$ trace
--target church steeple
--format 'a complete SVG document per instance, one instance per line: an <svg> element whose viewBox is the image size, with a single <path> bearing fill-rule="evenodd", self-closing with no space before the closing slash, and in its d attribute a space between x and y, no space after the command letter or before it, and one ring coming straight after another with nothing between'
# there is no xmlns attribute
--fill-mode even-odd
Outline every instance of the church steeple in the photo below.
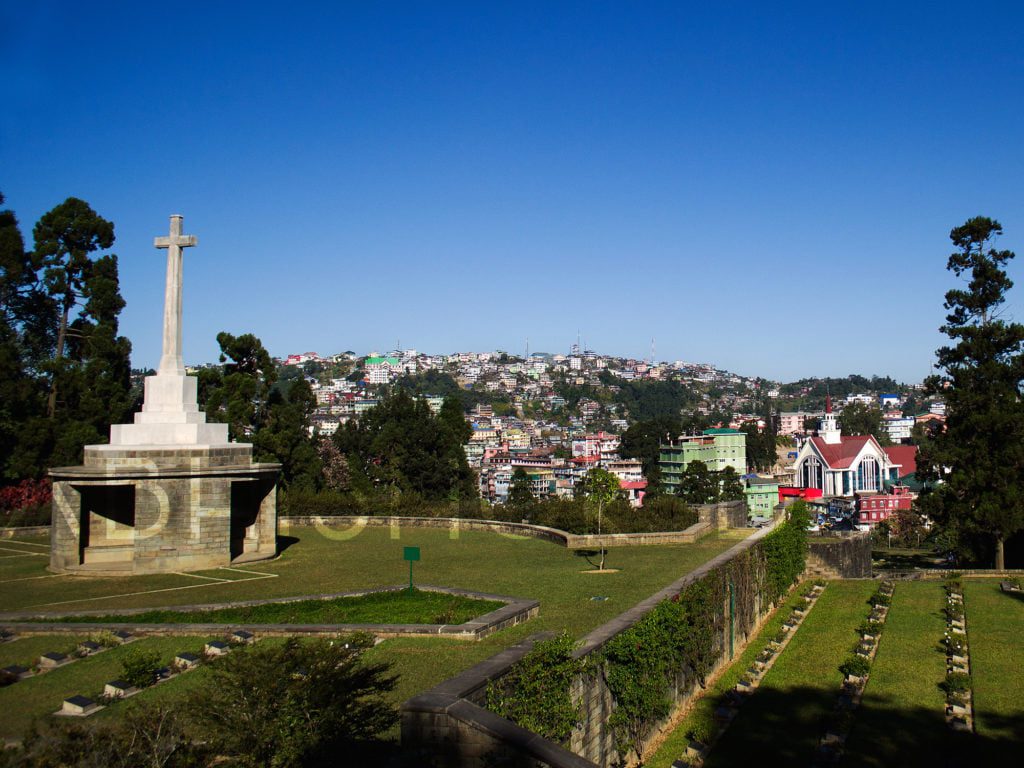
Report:
<svg viewBox="0 0 1024 768"><path fill-rule="evenodd" d="M841 441L841 435L832 406L830 394L826 394L825 414L820 424L819 435L826 444L839 444Z"/></svg>

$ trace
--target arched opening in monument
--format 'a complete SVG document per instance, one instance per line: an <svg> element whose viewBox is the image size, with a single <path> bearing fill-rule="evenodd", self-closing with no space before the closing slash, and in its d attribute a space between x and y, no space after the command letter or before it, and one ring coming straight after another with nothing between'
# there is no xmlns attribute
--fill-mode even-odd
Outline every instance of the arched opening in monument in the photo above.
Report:
<svg viewBox="0 0 1024 768"><path fill-rule="evenodd" d="M275 487L275 482L264 480L248 480L246 481L232 481L231 486L230 536L230 557L232 561L246 559L246 555L258 553L260 540L259 533L260 525L268 495Z"/></svg>
<svg viewBox="0 0 1024 768"><path fill-rule="evenodd" d="M79 564L130 562L133 558L135 538L135 487L131 484L118 485L92 485L74 486L80 497Z"/></svg>

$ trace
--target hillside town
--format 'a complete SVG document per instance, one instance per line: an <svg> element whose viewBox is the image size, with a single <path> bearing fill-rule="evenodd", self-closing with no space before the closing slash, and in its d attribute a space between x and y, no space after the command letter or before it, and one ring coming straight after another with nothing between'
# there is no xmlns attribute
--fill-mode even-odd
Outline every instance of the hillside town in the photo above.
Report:
<svg viewBox="0 0 1024 768"><path fill-rule="evenodd" d="M590 469L602 468L618 478L622 495L635 507L641 507L651 484L640 457L621 447L623 435L643 417L643 406L622 394L647 389L674 390L692 427L687 434L664 434L657 459L661 492L678 493L680 476L694 460L717 472L729 467L742 478L749 516L757 523L769 519L776 504L803 497L818 508L820 523L867 529L910 507L920 488L915 477L918 430L935 430L945 421L945 405L940 399L922 400L920 384L898 385L890 380L855 382L882 384L895 391L852 391L834 400L824 380L789 385L734 374L707 363L663 362L606 356L573 343L568 354L477 352L431 355L410 348L359 356L351 351L323 357L314 351L289 355L277 363L305 375L317 399L309 430L327 437L378 404L380 394L396 384L411 388L437 414L446 396L459 396L472 431L463 451L478 480L480 496L489 503L506 504L516 470L526 472L534 499L569 498ZM857 435L841 429L842 411L851 408L878 412L878 435ZM746 440L751 430L772 436L777 451L770 464L754 468L747 458ZM815 385L826 387L824 402L816 409Z"/></svg>

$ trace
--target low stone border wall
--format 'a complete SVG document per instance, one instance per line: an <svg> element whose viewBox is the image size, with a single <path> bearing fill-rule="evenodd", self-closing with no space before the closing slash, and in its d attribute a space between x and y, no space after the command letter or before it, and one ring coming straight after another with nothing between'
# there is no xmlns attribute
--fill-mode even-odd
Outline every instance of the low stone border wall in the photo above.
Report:
<svg viewBox="0 0 1024 768"><path fill-rule="evenodd" d="M389 516L293 516L279 518L279 529L286 534L290 526L309 526L330 528L347 527L354 532L367 527L390 527L399 528L403 526L449 530L484 531L513 536L525 536L542 539L570 549L587 549L595 547L638 546L657 544L687 544L695 542L715 529L713 522L700 521L682 531L642 533L606 534L600 536L593 534L577 535L553 528L530 524L478 519Z"/></svg>
<svg viewBox="0 0 1024 768"><path fill-rule="evenodd" d="M52 526L46 525L42 526L34 526L7 528L0 528L0 539L8 539L20 536L49 535Z"/></svg>
<svg viewBox="0 0 1024 768"><path fill-rule="evenodd" d="M459 625L417 624L260 624L231 623L229 627L269 636L336 636L358 631L370 633L378 637L445 637L462 640L477 641L497 631L526 621L539 614L540 601L421 584L421 590L503 602L505 606ZM19 635L45 635L61 633L85 633L106 630L122 630L141 635L206 635L224 631L227 625L210 623L59 622L41 623L27 620L75 616L80 617L117 614L126 616L143 614L153 610L188 611L202 611L319 599L324 600L406 589L403 585L332 594L221 603L127 609L107 609L71 612L36 612L28 611L0 613L0 626Z"/></svg>

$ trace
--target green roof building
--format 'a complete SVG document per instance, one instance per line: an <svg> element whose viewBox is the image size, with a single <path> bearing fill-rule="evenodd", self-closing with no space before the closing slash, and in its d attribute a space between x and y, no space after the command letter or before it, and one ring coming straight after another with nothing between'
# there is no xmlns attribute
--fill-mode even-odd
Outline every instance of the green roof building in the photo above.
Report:
<svg viewBox="0 0 1024 768"><path fill-rule="evenodd" d="M681 476L689 463L695 460L701 461L712 471L719 471L731 466L740 476L747 473L745 433L737 430L729 429L708 429L699 435L683 436L667 445L660 445L659 464L661 475L661 484L667 493L675 493L679 485Z"/></svg>

